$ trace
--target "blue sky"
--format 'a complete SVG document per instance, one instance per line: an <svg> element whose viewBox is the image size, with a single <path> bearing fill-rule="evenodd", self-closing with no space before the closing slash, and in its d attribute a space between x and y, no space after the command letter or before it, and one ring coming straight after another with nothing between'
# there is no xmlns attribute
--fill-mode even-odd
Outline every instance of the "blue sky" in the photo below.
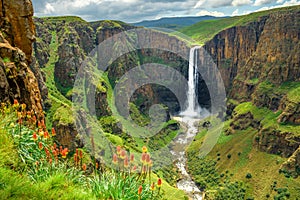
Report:
<svg viewBox="0 0 300 200"><path fill-rule="evenodd" d="M88 21L91 21L107 19L119 20L127 22L135 22L152 19L157 19L162 17L187 16L200 16L204 15L223 16L229 16L246 14L252 12L274 8L295 5L300 5L300 0L221 0L187 0L183 1L177 0L156 0L158 1L150 0L32 0L36 16L50 16L73 15L79 16Z"/></svg>

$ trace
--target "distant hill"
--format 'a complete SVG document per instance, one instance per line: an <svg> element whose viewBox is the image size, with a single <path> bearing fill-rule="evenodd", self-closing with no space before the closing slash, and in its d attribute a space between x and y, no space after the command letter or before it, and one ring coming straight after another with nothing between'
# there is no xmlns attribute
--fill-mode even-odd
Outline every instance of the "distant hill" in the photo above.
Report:
<svg viewBox="0 0 300 200"><path fill-rule="evenodd" d="M279 13L289 11L299 10L299 6L293 6L291 7L287 7L279 8L251 13L246 15L231 17L223 18L218 18L210 20L203 20L199 22L195 23L190 26L187 26L180 29L178 29L178 31L192 38L198 42L199 44L203 44L214 37L216 34L223 30L234 26L238 26L245 25L250 22L256 21L259 17L266 16L272 13Z"/></svg>
<svg viewBox="0 0 300 200"><path fill-rule="evenodd" d="M176 30L184 27L189 26L194 24L205 20L220 19L220 17L208 16L197 16L195 17L175 17L163 18L156 20L147 20L136 23L134 23L132 24L136 26L151 27L157 27L164 28L175 29Z"/></svg>

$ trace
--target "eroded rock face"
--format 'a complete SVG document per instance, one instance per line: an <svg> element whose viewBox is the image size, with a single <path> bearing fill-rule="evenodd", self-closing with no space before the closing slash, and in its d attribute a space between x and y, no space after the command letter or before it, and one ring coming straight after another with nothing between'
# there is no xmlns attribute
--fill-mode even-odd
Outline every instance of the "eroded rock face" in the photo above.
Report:
<svg viewBox="0 0 300 200"><path fill-rule="evenodd" d="M3 33L5 33L5 38L12 46L20 48L24 52L26 56L26 60L30 63L31 59L32 49L32 43L35 39L35 29L33 20L32 15L33 17L33 8L31 0L18 0L14 1L6 0L1 0L0 9L1 10L0 15L1 20L0 25Z"/></svg>
<svg viewBox="0 0 300 200"><path fill-rule="evenodd" d="M289 173L291 175L296 178L297 177L300 175L300 146L286 162L282 164L281 169L280 167L281 172Z"/></svg>
<svg viewBox="0 0 300 200"><path fill-rule="evenodd" d="M284 95L275 95L268 97L258 98L252 96L261 82L268 81L276 87L287 81L300 81L300 69L299 65L300 61L299 53L300 49L299 39L300 35L300 29L298 25L300 18L300 10L290 12L275 12L260 18L256 21L243 26L234 27L225 30L216 35L211 41L207 42L204 48L211 54L219 68L229 97L242 101L248 101L252 100L254 104L266 106L273 110L277 110L280 104L279 102Z"/></svg>
<svg viewBox="0 0 300 200"><path fill-rule="evenodd" d="M35 39L34 34L34 26L32 18L33 14L33 9L31 1L27 0L20 0L14 1L2 0L0 3L0 25L1 29L0 38L0 67L1 65L0 74L1 78L0 85L1 94L0 95L0 100L11 102L15 99L19 100L22 103L26 103L28 108L34 110L36 114L39 118L43 118L43 112L40 92L37 79L29 67L31 61L32 47L32 43Z"/></svg>

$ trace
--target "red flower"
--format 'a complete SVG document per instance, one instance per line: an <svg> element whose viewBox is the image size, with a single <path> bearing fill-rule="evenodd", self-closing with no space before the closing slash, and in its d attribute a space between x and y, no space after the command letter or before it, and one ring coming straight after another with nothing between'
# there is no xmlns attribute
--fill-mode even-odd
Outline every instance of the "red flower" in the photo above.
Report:
<svg viewBox="0 0 300 200"><path fill-rule="evenodd" d="M118 160L118 158L116 154L114 154L113 157L113 163L116 164L117 164Z"/></svg>
<svg viewBox="0 0 300 200"><path fill-rule="evenodd" d="M39 141L38 146L41 151L43 149L43 145L42 142L40 142Z"/></svg>
<svg viewBox="0 0 300 200"><path fill-rule="evenodd" d="M48 131L45 131L44 134L44 139L46 139L50 138Z"/></svg>
<svg viewBox="0 0 300 200"><path fill-rule="evenodd" d="M132 172L136 171L137 167L138 166L133 166L131 171L134 171Z"/></svg>
<svg viewBox="0 0 300 200"><path fill-rule="evenodd" d="M117 152L117 154L120 154L121 152L121 146L118 145L116 148Z"/></svg>
<svg viewBox="0 0 300 200"><path fill-rule="evenodd" d="M160 178L159 177L157 184L158 187L161 187L162 183L162 179Z"/></svg>
<svg viewBox="0 0 300 200"><path fill-rule="evenodd" d="M79 158L82 159L83 157L83 153L81 149L79 152Z"/></svg>
<svg viewBox="0 0 300 200"><path fill-rule="evenodd" d="M61 151L62 158L66 158L66 157L68 153L68 149L66 147L65 149Z"/></svg>
<svg viewBox="0 0 300 200"><path fill-rule="evenodd" d="M51 133L52 131L52 136L55 136L56 134L56 132L54 128L52 128Z"/></svg>
<svg viewBox="0 0 300 200"><path fill-rule="evenodd" d="M82 168L84 172L85 170L86 172L87 167L86 164L83 164Z"/></svg>
<svg viewBox="0 0 300 200"><path fill-rule="evenodd" d="M147 154L146 153L142 153L141 162L144 164L146 164L146 158Z"/></svg>
<svg viewBox="0 0 300 200"><path fill-rule="evenodd" d="M33 139L35 142L38 138L37 134L34 132L33 135Z"/></svg>
<svg viewBox="0 0 300 200"><path fill-rule="evenodd" d="M149 154L146 154L145 163L150 164L151 161L150 156Z"/></svg>
<svg viewBox="0 0 300 200"><path fill-rule="evenodd" d="M129 167L128 157L126 156L124 160L124 167L127 168Z"/></svg>
<svg viewBox="0 0 300 200"><path fill-rule="evenodd" d="M134 162L134 154L131 154L130 157L130 162Z"/></svg>
<svg viewBox="0 0 300 200"><path fill-rule="evenodd" d="M17 99L14 99L14 104L15 106L19 105L19 104Z"/></svg>
<svg viewBox="0 0 300 200"><path fill-rule="evenodd" d="M150 190L154 191L155 189L155 183L153 182L150 187Z"/></svg>
<svg viewBox="0 0 300 200"><path fill-rule="evenodd" d="M120 154L120 158L123 159L125 159L126 155L126 151L124 150L122 150Z"/></svg>
<svg viewBox="0 0 300 200"><path fill-rule="evenodd" d="M138 191L138 195L141 195L143 189L142 186L139 186Z"/></svg>

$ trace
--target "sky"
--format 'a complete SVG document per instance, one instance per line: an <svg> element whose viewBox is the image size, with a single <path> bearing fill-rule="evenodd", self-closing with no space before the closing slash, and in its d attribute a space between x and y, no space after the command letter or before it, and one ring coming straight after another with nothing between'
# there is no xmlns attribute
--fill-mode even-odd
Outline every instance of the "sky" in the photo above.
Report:
<svg viewBox="0 0 300 200"><path fill-rule="evenodd" d="M158 19L163 17L196 16L210 15L215 16L233 16L246 14L257 11L280 7L295 5L300 5L300 0L155 0L157 1L151 0L32 0L35 12L35 16L41 17L42 16L54 16L71 15L78 16L88 21L94 21L107 19L114 20L119 20L130 23L145 20L149 20Z"/></svg>

